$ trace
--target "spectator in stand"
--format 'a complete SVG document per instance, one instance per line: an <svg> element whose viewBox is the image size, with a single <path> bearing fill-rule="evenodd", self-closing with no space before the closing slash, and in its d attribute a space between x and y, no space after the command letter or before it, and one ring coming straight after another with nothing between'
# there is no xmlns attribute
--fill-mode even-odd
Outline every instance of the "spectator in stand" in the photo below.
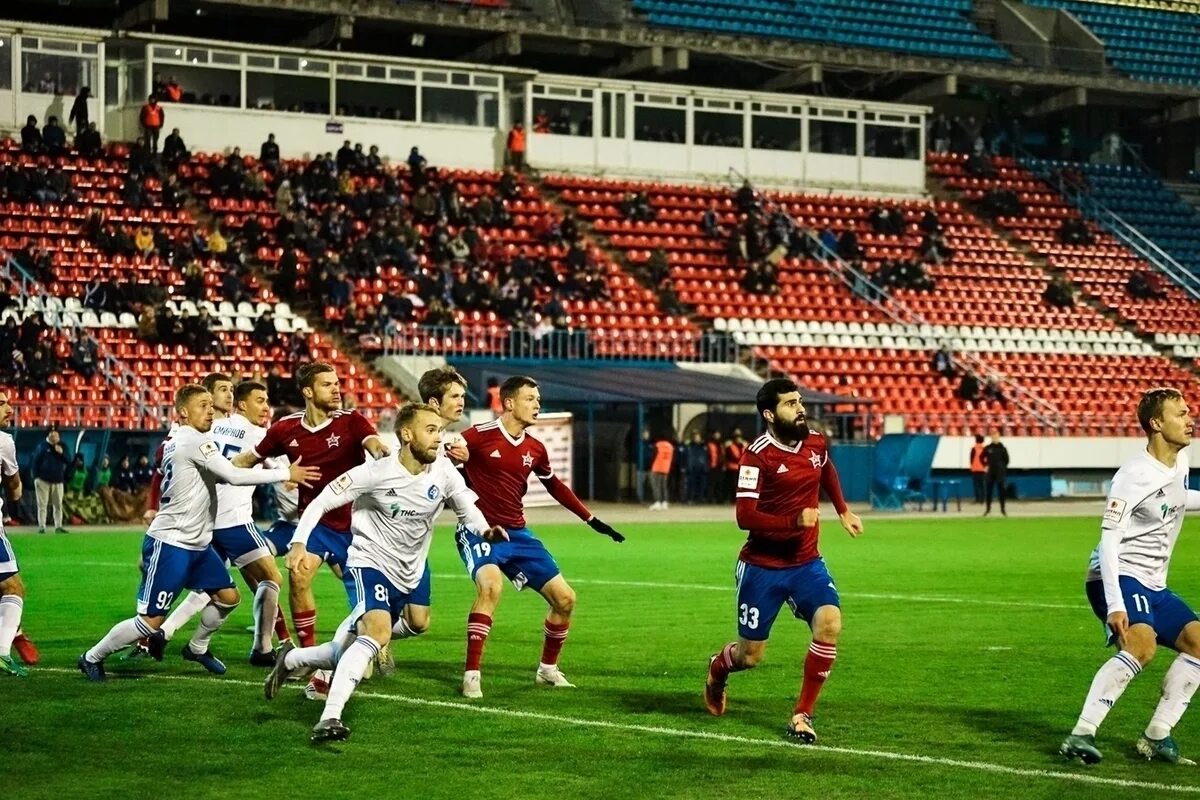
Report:
<svg viewBox="0 0 1200 800"><path fill-rule="evenodd" d="M499 184L499 192L502 200L514 200L520 197L520 183L512 166L506 166L502 173Z"/></svg>
<svg viewBox="0 0 1200 800"><path fill-rule="evenodd" d="M410 173L410 181L413 187L417 188L422 186L426 183L428 163L426 158L419 152L419 148L415 146L410 149L410 153L406 160Z"/></svg>
<svg viewBox="0 0 1200 800"><path fill-rule="evenodd" d="M161 94L164 101L178 103L182 101L183 91L181 85L174 76L168 76L165 81L161 86Z"/></svg>
<svg viewBox="0 0 1200 800"><path fill-rule="evenodd" d="M148 255L153 252L155 248L154 239L154 232L147 226L144 225L137 228L134 235L134 244L136 249L143 255Z"/></svg>
<svg viewBox="0 0 1200 800"><path fill-rule="evenodd" d="M721 218L717 204L714 201L705 212L702 218L702 226L706 235L712 238L720 238L724 236L724 231L720 224Z"/></svg>
<svg viewBox="0 0 1200 800"><path fill-rule="evenodd" d="M848 228L842 232L838 240L836 251L839 256L844 260L849 261L862 258L864 253L857 240L857 235L853 229Z"/></svg>
<svg viewBox="0 0 1200 800"><path fill-rule="evenodd" d="M726 444L724 450L724 472L722 488L722 502L728 504L733 502L740 462L747 446L747 443L740 428L734 428L730 439Z"/></svg>
<svg viewBox="0 0 1200 800"><path fill-rule="evenodd" d="M64 533L62 507L63 490L66 479L66 473L72 460L61 440L57 427L51 427L44 442L36 452L31 467L34 477L37 505L38 533L46 533L48 510L54 520L56 533Z"/></svg>
<svg viewBox="0 0 1200 800"><path fill-rule="evenodd" d="M977 142L965 163L964 168L969 176L983 178L995 177L997 173L990 155L981 143Z"/></svg>
<svg viewBox="0 0 1200 800"><path fill-rule="evenodd" d="M917 228L924 234L932 234L941 230L940 221L936 212L931 209L925 209Z"/></svg>
<svg viewBox="0 0 1200 800"><path fill-rule="evenodd" d="M734 201L739 213L742 214L748 214L758 209L759 203L757 195L750 181L747 178L735 194Z"/></svg>
<svg viewBox="0 0 1200 800"><path fill-rule="evenodd" d="M1093 237L1084 220L1078 217L1064 218L1057 233L1062 244L1087 246L1093 244Z"/></svg>
<svg viewBox="0 0 1200 800"><path fill-rule="evenodd" d="M135 486L139 490L150 485L152 481L154 469L147 456L144 454L139 457L137 464L133 469L133 475Z"/></svg>
<svg viewBox="0 0 1200 800"><path fill-rule="evenodd" d="M711 503L722 502L721 496L724 472L724 449L721 432L715 430L710 432L706 445L708 472L706 500Z"/></svg>
<svg viewBox="0 0 1200 800"><path fill-rule="evenodd" d="M941 264L953 257L955 251L949 247L940 231L924 235L918 249L926 262Z"/></svg>
<svg viewBox="0 0 1200 800"><path fill-rule="evenodd" d="M929 140L933 143L933 150L941 155L949 152L952 138L952 129L950 121L944 113L939 113L930 120Z"/></svg>
<svg viewBox="0 0 1200 800"><path fill-rule="evenodd" d="M412 198L411 207L416 221L422 223L429 223L437 220L438 210L437 198L429 191L428 187L422 184L416 190Z"/></svg>
<svg viewBox="0 0 1200 800"><path fill-rule="evenodd" d="M37 124L37 117L34 115L28 115L26 124L21 131L21 147L23 152L28 155L39 155L43 153L45 149L42 133Z"/></svg>
<svg viewBox="0 0 1200 800"><path fill-rule="evenodd" d="M653 455L649 468L649 480L653 502L648 508L652 511L669 510L669 479L675 454L675 446L670 435L661 435L656 437L650 449Z"/></svg>
<svg viewBox="0 0 1200 800"><path fill-rule="evenodd" d="M134 471L128 456L123 456L119 462L111 484L113 488L128 493L136 493L137 489L137 483Z"/></svg>
<svg viewBox="0 0 1200 800"><path fill-rule="evenodd" d="M953 378L956 374L956 369L954 364L953 355L949 344L943 343L933 355L932 364L932 368L934 372L947 378Z"/></svg>
<svg viewBox="0 0 1200 800"><path fill-rule="evenodd" d="M101 137L95 122L89 122L84 130L77 134L75 142L76 148L83 157L90 158L95 158L101 155L103 151L103 147Z"/></svg>
<svg viewBox="0 0 1200 800"><path fill-rule="evenodd" d="M894 235L898 236L904 234L905 224L903 214L900 210L876 204L868 215L868 221L875 233L885 235Z"/></svg>
<svg viewBox="0 0 1200 800"><path fill-rule="evenodd" d="M960 399L969 402L974 402L978 400L980 396L980 384L978 378L972 371L968 370L962 376L957 392Z"/></svg>
<svg viewBox="0 0 1200 800"><path fill-rule="evenodd" d="M20 323L16 348L25 353L30 353L36 348L47 328L42 318L41 312L33 312Z"/></svg>
<svg viewBox="0 0 1200 800"><path fill-rule="evenodd" d="M1148 300L1153 299L1165 299L1167 295L1166 286L1160 274L1152 270L1138 270L1130 274L1127 285L1127 292L1136 299Z"/></svg>
<svg viewBox="0 0 1200 800"><path fill-rule="evenodd" d="M67 472L67 478L65 484L65 492L67 496L76 498L80 497L85 493L88 475L88 471L82 453L77 452Z"/></svg>
<svg viewBox="0 0 1200 800"><path fill-rule="evenodd" d="M49 116L47 122L42 131L43 143L48 155L55 157L63 155L68 152L66 131L60 125L57 116Z"/></svg>
<svg viewBox="0 0 1200 800"><path fill-rule="evenodd" d="M551 132L551 121L550 116L545 109L539 109L536 113L533 125L533 130L535 133L544 134Z"/></svg>
<svg viewBox="0 0 1200 800"><path fill-rule="evenodd" d="M49 175L46 164L41 162L29 178L29 193L40 206L58 200L57 195L50 186Z"/></svg>
<svg viewBox="0 0 1200 800"><path fill-rule="evenodd" d="M47 344L42 343L33 350L27 362L28 368L28 382L30 386L42 392L54 387L53 375L58 371L55 355Z"/></svg>
<svg viewBox="0 0 1200 800"><path fill-rule="evenodd" d="M74 123L77 139L89 126L90 116L88 102L91 98L90 87L84 85L76 96L68 117L68 125Z"/></svg>
<svg viewBox="0 0 1200 800"><path fill-rule="evenodd" d="M274 320L272 311L267 308L255 323L251 334L251 338L255 343L264 348L269 348L276 343L279 334Z"/></svg>
<svg viewBox="0 0 1200 800"><path fill-rule="evenodd" d="M692 434L690 441L683 449L684 493L684 502L688 504L697 504L705 502L708 495L708 478L709 466L708 449L699 430L695 430Z"/></svg>
<svg viewBox="0 0 1200 800"><path fill-rule="evenodd" d="M165 122L165 111L159 104L156 94L150 94L139 115L139 122L141 129L151 153L157 154L159 146L159 137Z"/></svg>
<svg viewBox="0 0 1200 800"><path fill-rule="evenodd" d="M266 141L261 144L259 160L261 164L273 174L277 172L280 165L280 148L276 142L274 133L269 133Z"/></svg>
<svg viewBox="0 0 1200 800"><path fill-rule="evenodd" d="M88 331L81 328L76 335L71 351L69 363L74 370L86 379L91 379L96 372L98 357L98 345L96 341Z"/></svg>
<svg viewBox="0 0 1200 800"><path fill-rule="evenodd" d="M171 169L175 169L180 164L188 160L191 155L186 146L178 128L173 128L170 134L164 139L162 156L164 161Z"/></svg>
<svg viewBox="0 0 1200 800"><path fill-rule="evenodd" d="M516 122L509 131L506 143L506 165L518 171L524 171L525 167L526 147L526 136L522 122Z"/></svg>
<svg viewBox="0 0 1200 800"><path fill-rule="evenodd" d="M102 488L106 488L110 486L112 479L112 468L109 456L104 456L97 465L93 468L86 491L91 492L97 492Z"/></svg>
<svg viewBox="0 0 1200 800"><path fill-rule="evenodd" d="M1075 302L1075 291L1073 286L1067 279L1064 273L1060 272L1052 277L1043 294L1043 300L1053 307L1061 309L1073 308Z"/></svg>

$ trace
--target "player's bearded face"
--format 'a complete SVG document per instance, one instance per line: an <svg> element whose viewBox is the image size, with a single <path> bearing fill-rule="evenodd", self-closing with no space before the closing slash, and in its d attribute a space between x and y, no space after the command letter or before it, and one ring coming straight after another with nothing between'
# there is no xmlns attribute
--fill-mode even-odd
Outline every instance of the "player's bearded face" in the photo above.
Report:
<svg viewBox="0 0 1200 800"><path fill-rule="evenodd" d="M312 387L313 394L312 399L313 404L322 410L328 412L340 410L342 406L340 391L340 386L336 380L323 380L319 377Z"/></svg>
<svg viewBox="0 0 1200 800"><path fill-rule="evenodd" d="M805 409L799 402L782 402L777 406L773 426L776 437L787 441L803 441L809 434Z"/></svg>
<svg viewBox="0 0 1200 800"><path fill-rule="evenodd" d="M421 464L431 464L437 459L439 447L441 442L443 425L441 419L430 419L431 415L423 414L414 422L418 423L404 432L408 434L405 438L414 458Z"/></svg>
<svg viewBox="0 0 1200 800"><path fill-rule="evenodd" d="M7 427L13 416L13 409L6 394L0 394L0 427Z"/></svg>

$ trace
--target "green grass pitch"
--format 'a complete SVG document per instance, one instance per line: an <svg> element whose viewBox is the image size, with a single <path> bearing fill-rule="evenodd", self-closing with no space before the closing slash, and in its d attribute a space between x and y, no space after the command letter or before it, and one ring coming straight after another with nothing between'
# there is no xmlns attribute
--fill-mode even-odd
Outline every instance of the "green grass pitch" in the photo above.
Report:
<svg viewBox="0 0 1200 800"><path fill-rule="evenodd" d="M6 798L121 797L372 797L614 798L623 797L1005 798L1164 797L1200 793L1200 769L1143 762L1132 747L1153 709L1171 655L1165 651L1130 687L1099 734L1106 761L1093 769L1064 762L1056 753L1106 652L1081 590L1085 564L1099 532L1096 518L959 519L867 517L867 533L855 542L827 522L822 548L842 594L845 624L836 666L817 707L818 746L793 746L781 737L798 685L809 631L784 612L776 624L763 666L731 677L729 712L719 720L706 714L700 697L708 656L734 635L732 572L742 537L729 523L621 525L629 540L620 547L578 525L542 526L541 534L579 594L576 617L560 663L574 690L551 690L533 685L545 603L532 592L505 592L484 658L484 700L467 703L458 694L471 592L447 528L439 528L433 549L433 628L425 637L395 644L396 674L365 682L346 710L350 742L319 749L307 742L321 707L292 685L270 704L261 697L264 671L247 665L249 597L213 643L231 668L223 679L177 657L190 626L171 644L166 661L124 673L112 658L108 685L91 685L74 670L75 659L116 621L132 614L140 534L11 535L29 591L24 626L42 650L42 662L27 680L0 679L0 781ZM1200 526L1188 523L1174 556L1172 586L1200 605ZM319 629L328 635L347 610L340 584L324 573L318 585ZM1175 731L1185 755L1200 756L1200 721L1193 710Z"/></svg>

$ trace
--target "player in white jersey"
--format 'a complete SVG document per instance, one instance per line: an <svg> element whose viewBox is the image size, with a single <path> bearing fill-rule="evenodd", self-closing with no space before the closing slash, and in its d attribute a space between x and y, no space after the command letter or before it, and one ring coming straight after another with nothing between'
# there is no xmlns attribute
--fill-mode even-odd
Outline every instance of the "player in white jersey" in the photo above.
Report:
<svg viewBox="0 0 1200 800"><path fill-rule="evenodd" d="M274 666L272 638L279 605L279 594L282 578L267 540L253 521L253 486L235 486L223 484L217 486L217 509L213 535L213 548L222 559L238 568L254 596L254 642L248 659L252 666ZM213 423L210 435L226 459L257 445L266 433L264 423L271 417L266 385L252 381L243 381L233 390L233 413ZM148 643L149 654L160 659L165 645L183 625L206 606L211 598L202 592L190 592L179 604Z"/></svg>
<svg viewBox="0 0 1200 800"><path fill-rule="evenodd" d="M163 450L161 508L149 526L143 542L143 560L146 566L138 594L137 615L115 625L101 641L78 658L78 667L90 681L105 681L103 662L107 656L158 630L177 593L185 587L210 593L212 600L203 610L197 632L183 651L183 659L197 662L215 672L209 645L212 636L241 600L223 562L210 545L217 506L217 484L252 485L291 480L301 483L320 479L319 470L303 467L299 461L286 470L253 470L234 467L208 435L213 419L212 395L199 384L188 384L176 391L175 408L182 426Z"/></svg>
<svg viewBox="0 0 1200 800"><path fill-rule="evenodd" d="M294 650L289 641L281 647L275 668L264 685L267 698L272 699L292 671L321 668L335 668L325 707L311 737L314 742L347 739L349 732L340 719L343 708L380 648L387 644L411 592L418 586L425 569L435 521L444 506L449 505L458 517L460 524L491 540L507 537L504 529L491 527L476 506L477 498L450 461L438 454L444 422L434 407L414 403L402 409L397 418L397 431L403 445L398 456L364 463L336 478L306 507L289 551L288 562L304 558L307 538L325 512L353 502L352 534L347 563L358 589L358 603L328 644Z"/></svg>
<svg viewBox="0 0 1200 800"><path fill-rule="evenodd" d="M23 664L13 659L11 654L14 640L20 629L25 593L25 588L20 575L14 550L3 529L3 501L0 499L0 674L26 678L28 673ZM16 503L20 500L23 489L19 473L14 440L10 433L0 431L0 479L7 490L10 502ZM0 389L0 427L7 427L14 415L8 392Z"/></svg>
<svg viewBox="0 0 1200 800"><path fill-rule="evenodd" d="M1109 644L1116 643L1120 650L1099 669L1092 683L1076 725L1059 749L1063 755L1093 765L1103 758L1095 743L1096 730L1130 682L1154 656L1158 644L1178 652L1164 679L1161 698L1149 724L1136 743L1137 752L1148 759L1160 759L1175 763L1194 763L1182 758L1171 734L1200 683L1200 621L1186 603L1166 586L1169 562L1187 511L1200 510L1200 491L1187 489L1189 466L1186 449L1191 443L1194 427L1187 403L1180 392L1172 388L1156 388L1144 393L1137 408L1138 419L1148 438L1147 448L1122 465L1113 479L1102 519L1100 543L1092 554L1086 585L1088 599L1096 616L1107 626Z"/></svg>

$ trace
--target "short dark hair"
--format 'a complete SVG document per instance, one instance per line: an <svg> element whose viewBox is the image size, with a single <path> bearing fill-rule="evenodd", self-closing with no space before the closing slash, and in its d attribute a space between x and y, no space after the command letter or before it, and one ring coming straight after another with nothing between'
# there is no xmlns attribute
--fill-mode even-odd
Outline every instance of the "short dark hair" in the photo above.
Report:
<svg viewBox="0 0 1200 800"><path fill-rule="evenodd" d="M212 393L217 383L222 382L227 382L232 383L231 377L225 373L215 372L207 375L202 379L201 384L204 389Z"/></svg>
<svg viewBox="0 0 1200 800"><path fill-rule="evenodd" d="M1168 400L1183 400L1183 396L1180 391L1172 387L1156 387L1145 392L1138 403L1137 410L1138 421L1146 434L1150 436L1154 432L1151 426L1151 421L1162 417L1164 404Z"/></svg>
<svg viewBox="0 0 1200 800"><path fill-rule="evenodd" d="M235 408L238 403L246 401L253 392L260 391L267 392L267 387L262 383L255 381L243 381L234 387L234 400Z"/></svg>
<svg viewBox="0 0 1200 800"><path fill-rule="evenodd" d="M176 392L174 400L174 406L177 411L182 410L185 405L195 396L202 393L209 393L208 389L202 384L190 383L179 388Z"/></svg>
<svg viewBox="0 0 1200 800"><path fill-rule="evenodd" d="M985 437L981 434L976 434L974 438L976 443L982 443L985 441Z"/></svg>
<svg viewBox="0 0 1200 800"><path fill-rule="evenodd" d="M418 385L418 393L422 403L429 403L435 399L440 401L452 385L459 384L464 390L468 387L466 379L452 367L446 366L428 370L420 377Z"/></svg>
<svg viewBox="0 0 1200 800"><path fill-rule="evenodd" d="M500 388L500 397L502 402L510 398L514 397L519 390L526 387L538 388L539 384L532 378L527 376L513 376L504 381Z"/></svg>
<svg viewBox="0 0 1200 800"><path fill-rule="evenodd" d="M760 414L765 411L770 411L774 412L778 405L780 396L789 393L799 391L799 386L792 380L788 378L777 378L766 381L758 391L756 397L756 405Z"/></svg>
<svg viewBox="0 0 1200 800"><path fill-rule="evenodd" d="M405 427L410 427L418 414L422 412L428 412L440 417L438 411L431 405L424 403L410 403L401 407L398 412L395 423L396 430Z"/></svg>
<svg viewBox="0 0 1200 800"><path fill-rule="evenodd" d="M298 387L302 389L312 387L318 375L328 372L336 372L335 368L330 364L326 362L315 361L304 364L296 370L295 377Z"/></svg>

